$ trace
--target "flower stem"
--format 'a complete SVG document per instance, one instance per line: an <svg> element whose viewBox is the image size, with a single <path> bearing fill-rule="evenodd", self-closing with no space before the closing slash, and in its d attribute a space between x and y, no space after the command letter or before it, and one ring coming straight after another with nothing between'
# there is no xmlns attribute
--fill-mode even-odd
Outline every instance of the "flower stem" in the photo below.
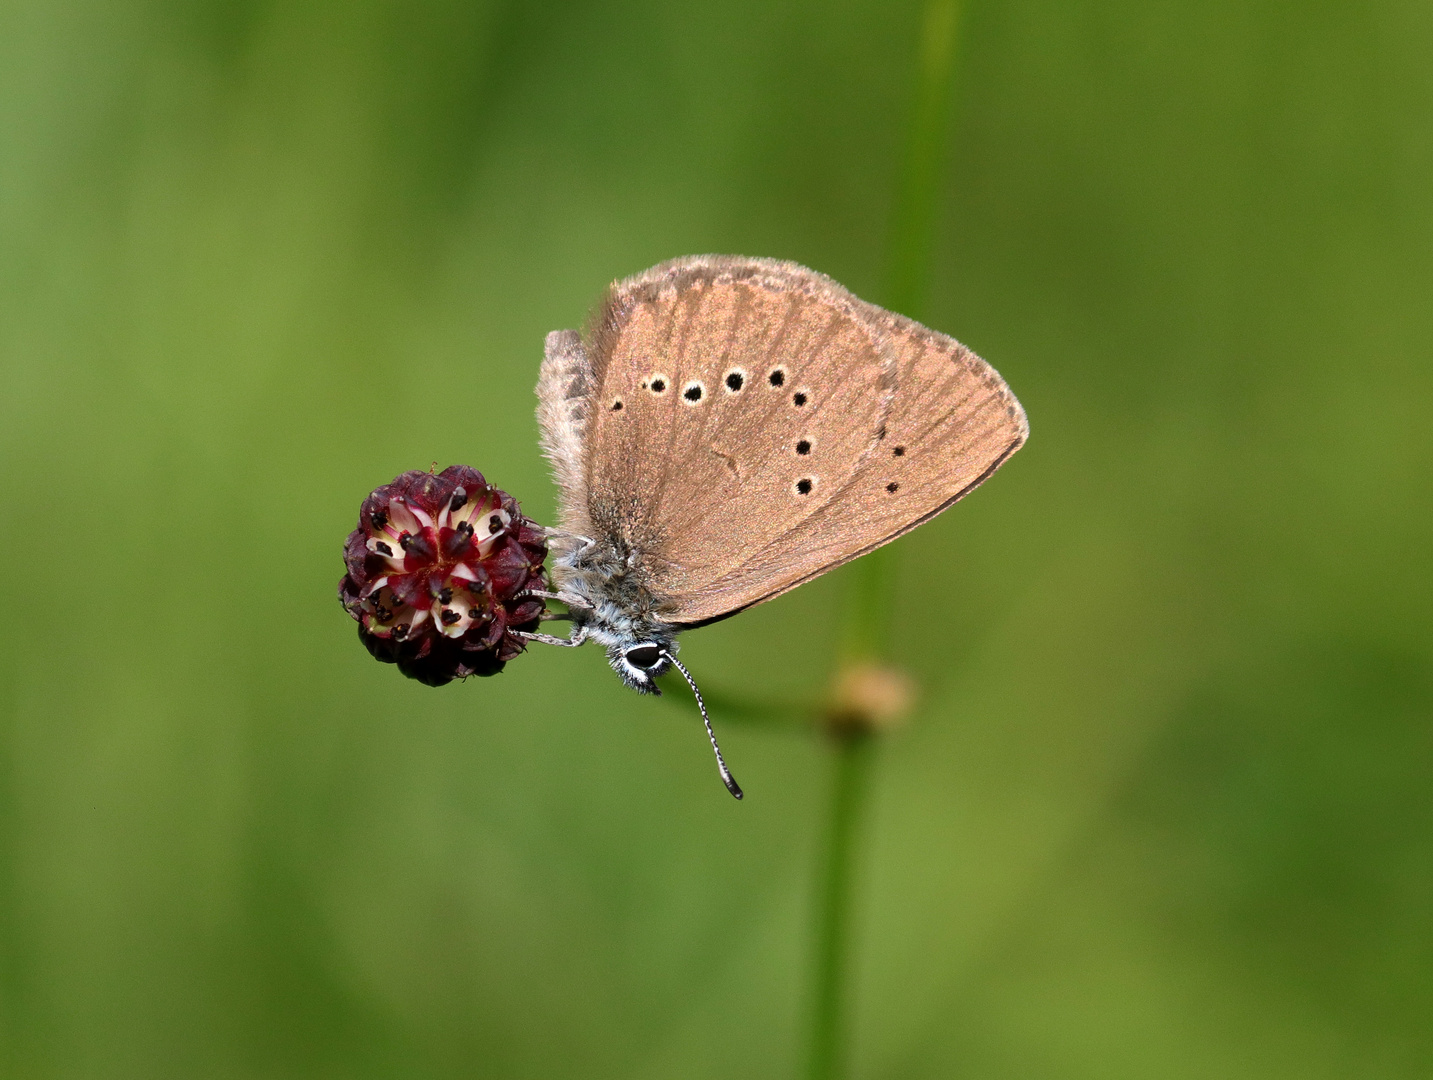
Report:
<svg viewBox="0 0 1433 1080"><path fill-rule="evenodd" d="M820 880L818 884L815 935L813 1016L808 1076L813 1080L831 1080L844 1074L847 1045L846 1029L850 930L852 862L857 848L856 835L869 789L874 736L863 732L848 732L836 740L833 780L828 811L829 816Z"/></svg>
<svg viewBox="0 0 1433 1080"><path fill-rule="evenodd" d="M885 303L893 309L918 319L929 285L935 220L948 148L948 136L962 0L926 0L918 58L918 78L908 130L908 140L894 208Z"/></svg>
<svg viewBox="0 0 1433 1080"><path fill-rule="evenodd" d="M877 739L871 727L832 724L833 761L825 844L820 856L813 922L811 1027L808 1060L808 1080L841 1080L848 1072L853 914L861 829L872 780ZM918 70L904 156L893 213L885 303L892 309L917 318L929 284L933 234L945 155L962 0L926 0L919 43ZM895 575L894 549L888 545L860 559L848 573L848 597L843 630L842 667L881 661L888 651L890 595Z"/></svg>

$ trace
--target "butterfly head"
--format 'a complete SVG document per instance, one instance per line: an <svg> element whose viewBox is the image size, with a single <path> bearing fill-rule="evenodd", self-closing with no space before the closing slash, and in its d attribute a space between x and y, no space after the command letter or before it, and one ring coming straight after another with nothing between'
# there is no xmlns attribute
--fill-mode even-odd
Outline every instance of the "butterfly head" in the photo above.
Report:
<svg viewBox="0 0 1433 1080"><path fill-rule="evenodd" d="M639 692L661 694L654 679L670 668L673 643L650 640L633 641L629 640L610 643L607 650L610 665L627 685Z"/></svg>

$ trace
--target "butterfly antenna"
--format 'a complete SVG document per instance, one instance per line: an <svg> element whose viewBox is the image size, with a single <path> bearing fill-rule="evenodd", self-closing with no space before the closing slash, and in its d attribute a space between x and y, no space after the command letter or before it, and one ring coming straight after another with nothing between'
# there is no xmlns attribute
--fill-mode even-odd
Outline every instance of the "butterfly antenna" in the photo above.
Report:
<svg viewBox="0 0 1433 1080"><path fill-rule="evenodd" d="M662 654L672 663L685 679L693 693L701 713L712 748L715 754L721 778L730 794L739 801L743 798L743 792L732 775L725 762L714 734L702 696L696 684L687 670L671 653L664 650Z"/></svg>

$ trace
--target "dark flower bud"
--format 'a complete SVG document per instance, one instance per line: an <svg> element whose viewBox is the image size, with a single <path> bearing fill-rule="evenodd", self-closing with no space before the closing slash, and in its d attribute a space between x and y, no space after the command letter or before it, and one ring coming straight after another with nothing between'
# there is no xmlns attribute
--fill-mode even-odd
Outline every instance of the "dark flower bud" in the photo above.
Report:
<svg viewBox="0 0 1433 1080"><path fill-rule="evenodd" d="M535 630L545 607L541 599L524 595L526 589L542 587L542 568L547 552L545 530L522 516L518 503L467 466L452 466L437 475L411 470L372 492L361 506L358 527L347 538L343 555L347 571L339 586L339 599L358 625L360 639L375 658L396 665L407 676L434 686L471 675L492 676L525 648L525 640L513 632Z"/></svg>

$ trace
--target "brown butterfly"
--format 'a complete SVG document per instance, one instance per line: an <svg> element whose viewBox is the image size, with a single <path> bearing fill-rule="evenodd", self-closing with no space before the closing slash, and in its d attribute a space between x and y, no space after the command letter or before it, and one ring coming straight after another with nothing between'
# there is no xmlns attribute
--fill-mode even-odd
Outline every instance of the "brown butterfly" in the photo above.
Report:
<svg viewBox="0 0 1433 1080"><path fill-rule="evenodd" d="M1023 409L997 372L956 340L861 300L825 276L790 262L730 256L692 256L669 261L610 287L582 335L570 330L549 334L537 389L542 440L560 488L559 530L553 530L552 598L567 603L574 626L570 638L524 635L550 643L575 646L590 638L605 646L612 669L636 691L658 692L654 679L673 664L697 691L677 654L677 634L760 604L894 539L945 510L984 481L1024 443L1029 430ZM733 796L741 797L706 721L723 779Z"/></svg>

